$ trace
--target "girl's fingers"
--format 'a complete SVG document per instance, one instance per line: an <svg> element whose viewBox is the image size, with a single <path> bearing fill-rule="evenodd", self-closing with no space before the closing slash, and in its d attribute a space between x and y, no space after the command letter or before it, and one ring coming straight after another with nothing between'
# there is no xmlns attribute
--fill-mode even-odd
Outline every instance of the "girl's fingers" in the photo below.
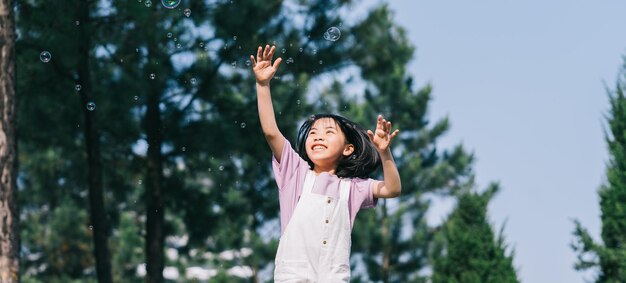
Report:
<svg viewBox="0 0 626 283"><path fill-rule="evenodd" d="M250 55L250 57L252 64L253 67L256 67L256 61L253 55Z"/></svg>
<svg viewBox="0 0 626 283"><path fill-rule="evenodd" d="M262 47L260 46L258 46L257 53L257 61L261 61L262 59Z"/></svg>
<svg viewBox="0 0 626 283"><path fill-rule="evenodd" d="M276 69L277 69L281 62L282 62L282 58L278 57L280 58L277 58L273 64L273 68Z"/></svg>
<svg viewBox="0 0 626 283"><path fill-rule="evenodd" d="M275 50L275 46L272 46L269 52L268 53L268 59L270 62L271 64L271 60L272 61Z"/></svg>
<svg viewBox="0 0 626 283"><path fill-rule="evenodd" d="M370 139L370 141L373 141L374 136L372 131L371 130L367 130L367 134Z"/></svg>
<svg viewBox="0 0 626 283"><path fill-rule="evenodd" d="M395 136L399 133L399 129L396 129L391 135L391 139L395 138Z"/></svg>
<svg viewBox="0 0 626 283"><path fill-rule="evenodd" d="M263 51L263 60L266 60L267 56L268 57L270 46L268 45L266 45L264 50Z"/></svg>

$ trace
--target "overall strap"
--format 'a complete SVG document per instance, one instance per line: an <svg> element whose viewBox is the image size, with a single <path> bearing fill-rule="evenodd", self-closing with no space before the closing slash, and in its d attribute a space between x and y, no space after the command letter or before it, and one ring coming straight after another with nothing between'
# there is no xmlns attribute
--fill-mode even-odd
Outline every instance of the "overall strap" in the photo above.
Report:
<svg viewBox="0 0 626 283"><path fill-rule="evenodd" d="M313 172L309 170L307 170L304 183L303 188L302 194L310 194L312 190L315 179L315 176Z"/></svg>
<svg viewBox="0 0 626 283"><path fill-rule="evenodd" d="M348 201L350 193L351 178L341 178L340 181L340 199L343 200Z"/></svg>

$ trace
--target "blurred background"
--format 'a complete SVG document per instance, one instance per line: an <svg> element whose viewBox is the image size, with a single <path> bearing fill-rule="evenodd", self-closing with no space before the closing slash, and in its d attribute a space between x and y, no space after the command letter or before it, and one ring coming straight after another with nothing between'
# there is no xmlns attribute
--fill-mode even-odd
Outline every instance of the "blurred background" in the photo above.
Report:
<svg viewBox="0 0 626 283"><path fill-rule="evenodd" d="M372 130L379 112L402 130L392 147L404 190L399 198L379 201L375 209L362 210L355 220L351 261L353 282L626 282L626 148L626 102L623 96L626 12L626 3L616 0L599 2L569 1L489 1L444 3L424 1L278 0L204 0L66 1L62 4L32 0L16 2L17 125L21 280L29 282L272 282L273 262L280 232L278 195L271 168L271 152L261 131L256 106L255 84L249 59L259 45L274 44L283 62L271 85L278 127L293 144L301 122L313 113L330 112L342 115ZM380 171L370 177L383 179Z"/></svg>

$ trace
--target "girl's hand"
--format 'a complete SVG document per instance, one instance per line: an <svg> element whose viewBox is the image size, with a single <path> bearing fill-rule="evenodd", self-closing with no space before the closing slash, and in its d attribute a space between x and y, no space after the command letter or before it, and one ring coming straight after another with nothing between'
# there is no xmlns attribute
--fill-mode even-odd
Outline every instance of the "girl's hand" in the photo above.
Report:
<svg viewBox="0 0 626 283"><path fill-rule="evenodd" d="M398 133L400 129L396 129L392 134L391 131L391 122L384 119L382 115L378 115L377 126L376 125L375 135L371 130L367 130L367 133L370 139L379 153L382 153L389 149L390 144L393 139Z"/></svg>
<svg viewBox="0 0 626 283"><path fill-rule="evenodd" d="M275 50L275 46L270 47L269 45L266 45L264 51L261 46L258 47L256 59L251 54L250 56L253 68L257 83L264 85L268 85L278 68L278 67L282 61L280 57L275 60L273 64L271 63Z"/></svg>

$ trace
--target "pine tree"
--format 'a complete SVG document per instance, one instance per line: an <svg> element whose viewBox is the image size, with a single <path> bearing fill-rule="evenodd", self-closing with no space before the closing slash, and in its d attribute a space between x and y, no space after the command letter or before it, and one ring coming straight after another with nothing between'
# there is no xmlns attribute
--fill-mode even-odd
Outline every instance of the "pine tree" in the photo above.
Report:
<svg viewBox="0 0 626 283"><path fill-rule="evenodd" d="M439 149L436 142L450 129L447 118L431 123L426 115L432 90L429 84L417 90L413 78L407 74L407 65L413 55L414 49L408 41L405 30L393 22L393 15L385 4L372 9L368 17L355 26L352 32L357 43L352 50L352 55L367 85L364 102L346 114L370 129L374 119L380 112L402 131L391 146L402 181L402 193L397 199L379 200L377 209L360 212L354 225L353 260L354 266L364 265L367 274L354 273L354 281L397 282L424 282L428 279L422 275L428 264L427 252L432 239L432 228L428 227L424 217L430 205L424 198L429 194L446 195L455 192L460 184L468 175L473 157L460 145L444 150ZM373 178L382 179L382 172Z"/></svg>
<svg viewBox="0 0 626 283"><path fill-rule="evenodd" d="M436 237L433 254L433 268L432 283L515 283L520 282L513 266L513 252L507 255L507 249L502 232L504 226L496 236L487 218L487 208L490 201L500 188L495 184L491 184L484 193L480 193L471 191L471 180L466 190L462 191L458 197L456 207L443 225Z"/></svg>
<svg viewBox="0 0 626 283"><path fill-rule="evenodd" d="M626 134L626 99L624 94L626 90L626 82L625 77L617 82L614 94L609 93L610 109L606 118L610 132L605 132L605 139L608 145L610 159L607 165L606 174L606 180L599 190L602 228L601 233L602 242L600 243L594 240L586 229L579 222L575 220L574 242L571 247L578 253L578 261L575 265L576 270L596 269L598 273L595 282L600 283L611 283L626 282Z"/></svg>

